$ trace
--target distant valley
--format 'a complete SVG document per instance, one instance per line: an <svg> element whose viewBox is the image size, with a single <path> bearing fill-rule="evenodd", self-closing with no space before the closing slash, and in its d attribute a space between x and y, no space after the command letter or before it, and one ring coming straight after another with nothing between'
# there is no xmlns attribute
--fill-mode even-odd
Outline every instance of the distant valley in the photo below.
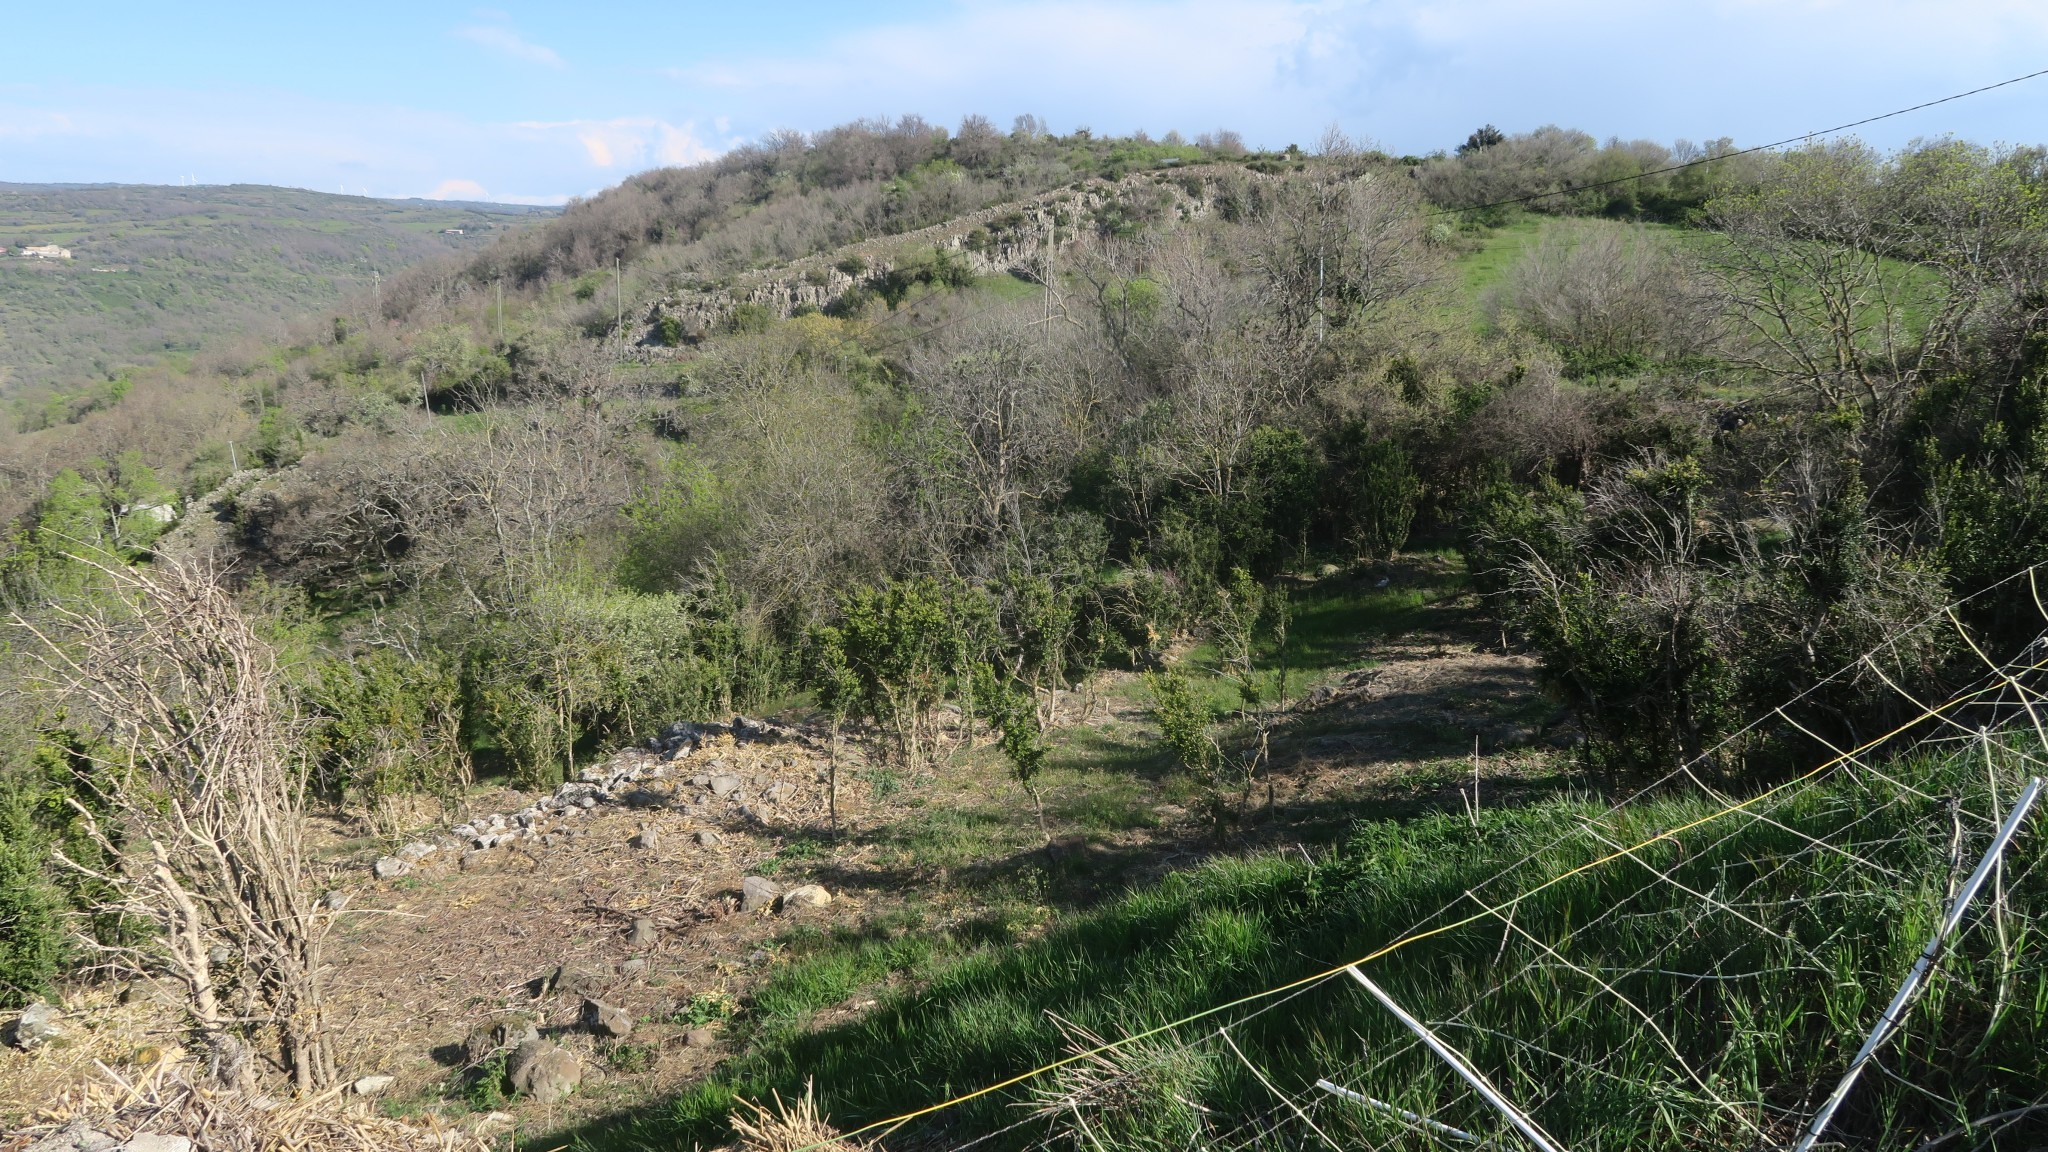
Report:
<svg viewBox="0 0 2048 1152"><path fill-rule="evenodd" d="M290 319L319 311L401 269L433 257L478 249L530 220L556 215L557 209L480 203L385 200L266 186L0 185L0 345L0 394L15 401L17 423L38 424L46 407L62 420L66 397L119 377L124 367L174 361L224 337L278 335ZM25 247L53 245L69 251L69 259L23 257Z"/></svg>

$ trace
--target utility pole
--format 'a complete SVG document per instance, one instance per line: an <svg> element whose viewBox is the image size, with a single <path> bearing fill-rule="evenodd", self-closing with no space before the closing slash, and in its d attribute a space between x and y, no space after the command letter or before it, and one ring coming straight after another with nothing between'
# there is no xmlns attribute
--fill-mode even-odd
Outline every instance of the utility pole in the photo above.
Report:
<svg viewBox="0 0 2048 1152"><path fill-rule="evenodd" d="M1050 316L1054 287L1054 252L1057 236L1057 226L1054 211L1048 208L1048 226L1044 265L1045 271L1045 291L1043 324L1046 343L1050 345Z"/></svg>

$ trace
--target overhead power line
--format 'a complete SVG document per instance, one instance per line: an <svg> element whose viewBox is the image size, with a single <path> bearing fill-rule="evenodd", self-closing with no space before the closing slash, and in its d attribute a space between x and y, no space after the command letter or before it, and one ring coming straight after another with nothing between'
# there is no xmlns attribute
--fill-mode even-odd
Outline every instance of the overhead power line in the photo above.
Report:
<svg viewBox="0 0 2048 1152"><path fill-rule="evenodd" d="M1689 168L1777 148L1822 136L1826 136L2048 75L2048 69L2042 69L2024 75L1840 125L1734 151L1698 159L1614 179L1497 201L1454 208L1439 209L1426 214L1430 216L1450 215L1526 203L1545 198L1600 189Z"/></svg>

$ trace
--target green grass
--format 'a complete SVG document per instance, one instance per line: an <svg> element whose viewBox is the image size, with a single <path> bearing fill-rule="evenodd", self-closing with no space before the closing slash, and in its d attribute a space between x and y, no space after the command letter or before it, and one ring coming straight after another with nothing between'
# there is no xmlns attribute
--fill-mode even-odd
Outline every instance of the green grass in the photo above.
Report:
<svg viewBox="0 0 2048 1152"><path fill-rule="evenodd" d="M1002 274L978 277L975 286L977 291L994 299L1008 302L1037 298L1043 291L1040 285L1013 275Z"/></svg>
<svg viewBox="0 0 2048 1152"><path fill-rule="evenodd" d="M1290 591L1291 613L1286 643L1287 697L1292 700L1338 673L1362 667L1371 644L1417 629L1430 605L1457 594L1465 587L1461 559L1447 552L1439 558L1447 564L1443 572L1424 575L1420 584L1411 576L1386 588L1374 587L1378 577L1348 574L1328 578ZM1236 685L1222 678L1218 650L1212 642L1202 642L1183 655L1180 668L1190 675L1197 697L1219 712L1242 706ZM1256 682L1266 701L1279 698L1282 653L1272 637L1264 636L1257 645L1254 664Z"/></svg>
<svg viewBox="0 0 2048 1152"><path fill-rule="evenodd" d="M1924 940L1951 873L1948 795L1976 814L1970 852L1983 848L1984 767L1963 760L1890 765L1914 791L1860 779L1792 791L1766 804L1770 822L1728 817L1537 891L1537 885L1628 844L1709 816L1715 809L1693 797L1642 800L1613 815L1589 800L1553 800L1514 810L1363 823L1337 850L1312 863L1296 852L1212 861L1035 935L995 919L937 934L823 933L801 938L743 1016L746 1052L665 1105L565 1134L574 1147L597 1149L705 1147L720 1141L735 1097L788 1096L813 1079L823 1110L845 1130L1014 1075L1063 1054L1062 1018L1105 1038L1141 1030L1365 956L1412 925L1453 921L1486 902L1536 890L1515 908L1513 928L1493 916L1413 944L1369 965L1375 981L1447 1036L1570 1148L1721 1148L1749 1141L1751 1123L1782 1130L1781 1110L1802 1113L1840 1073L1844 1059ZM1298 1095L1323 1075L1488 1136L1502 1126L1356 986L1336 980L1293 999L1263 1001L1140 1044L1120 1104L1086 1116L1105 1148L1162 1147L1193 1123L1228 1148L1257 1129L1278 1128L1284 1147L1312 1143L1214 1035L1219 1022L1277 1087ZM1967 933L1887 1058L1888 1075L1868 1078L1837 1132L1861 1146L1908 1147L1957 1123L1943 1096L1976 1117L2048 1096L2048 951L2028 926L2048 902L2040 835L2016 845L2007 868L2005 949L1988 930ZM1020 1089L986 1096L899 1135L954 1145L1019 1120ZM1426 1147L1373 1113L1326 1106L1318 1121L1344 1147ZM861 996L880 1003L852 1022L817 1029L812 1017ZM1592 980L1651 1010L1662 1035ZM1047 1133L1034 1123L996 1142L1018 1148ZM1692 893L1718 893L1742 911L1717 914ZM1547 961L1531 939L1556 948L1580 968ZM1701 1080L1682 1073L1666 1038Z"/></svg>
<svg viewBox="0 0 2048 1152"><path fill-rule="evenodd" d="M1525 217L1512 224L1491 230L1476 249L1460 257L1456 263L1469 305L1477 312L1477 304L1486 291L1502 280L1527 249L1533 246L1539 236L1545 222L1543 218Z"/></svg>

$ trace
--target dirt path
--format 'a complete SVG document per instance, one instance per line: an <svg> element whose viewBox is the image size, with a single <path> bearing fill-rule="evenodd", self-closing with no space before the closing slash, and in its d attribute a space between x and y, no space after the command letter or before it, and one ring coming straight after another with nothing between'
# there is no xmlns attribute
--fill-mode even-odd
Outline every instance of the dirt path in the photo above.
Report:
<svg viewBox="0 0 2048 1152"><path fill-rule="evenodd" d="M1041 839L1024 796L992 749L957 750L927 776L908 781L868 767L849 749L842 772L842 836L826 836L826 750L814 740L740 743L725 735L672 764L639 750L613 757L662 774L535 837L476 852L439 828L416 834L440 846L401 878L376 879L368 865L395 844L351 839L339 822L321 823L327 881L343 904L329 948L340 1064L349 1078L383 1072L398 1078L380 1106L451 1121L501 1108L523 1129L546 1131L657 1099L701 1077L733 1047L691 1004L746 999L779 969L782 940L799 927L866 932L885 922L940 933L978 916L1021 914L1039 922L1215 854L1323 841L1390 803L1454 807L1477 741L1479 771L1499 789L1543 771L1544 743L1566 734L1537 690L1533 660L1489 646L1470 603L1453 600L1423 610L1421 625L1393 638L1363 638L1345 670L1290 705L1274 729L1271 769L1244 823L1219 833L1160 755L1144 692L1132 673L1103 673L1064 701L1058 740L1073 747L1075 766L1051 775L1047 797L1054 842ZM467 1088L478 1051L470 1038L502 1021L527 1026L575 1051L590 1076L575 1095L551 1106ZM742 880L823 881L834 897L827 907L796 914L741 910ZM587 999L621 1007L635 1020L628 1037L599 1039L583 1023ZM473 795L464 816L514 813L537 798L503 790ZM846 1021L873 997L867 989L817 1014L813 1026ZM161 1020L119 1027L175 1032ZM712 774L739 781L715 795Z"/></svg>

